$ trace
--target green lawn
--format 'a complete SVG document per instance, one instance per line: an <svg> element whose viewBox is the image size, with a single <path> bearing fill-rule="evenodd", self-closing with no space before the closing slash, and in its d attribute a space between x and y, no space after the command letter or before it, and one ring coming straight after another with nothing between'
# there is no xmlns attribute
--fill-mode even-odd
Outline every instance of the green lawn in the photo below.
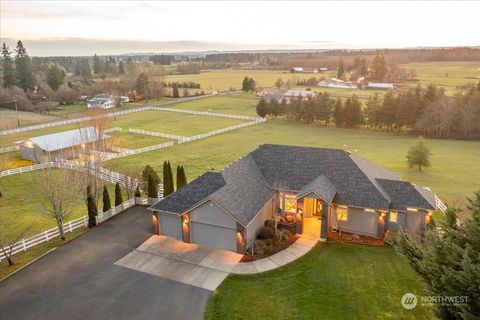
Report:
<svg viewBox="0 0 480 320"><path fill-rule="evenodd" d="M127 131L120 132L112 132L107 134L112 137L111 143L117 147L131 149L136 149L145 147L159 144L170 141L170 140L159 137L150 136L141 134L131 133Z"/></svg>
<svg viewBox="0 0 480 320"><path fill-rule="evenodd" d="M333 319L435 319L432 308L419 305L413 310L405 310L400 303L401 297L408 292L418 295L425 294L425 286L421 279L408 264L399 257L391 247L373 247L365 245L320 243L305 256L281 268L256 275L231 275L219 286L210 299L205 312L205 319Z"/></svg>
<svg viewBox="0 0 480 320"><path fill-rule="evenodd" d="M356 151L359 155L389 169L401 174L404 179L412 181L420 185L428 186L445 201L457 205L464 205L465 197L480 189L480 141L467 141L432 139L426 139L426 143L430 147L432 154L431 160L432 166L421 173L414 169L408 169L406 162L406 155L409 148L416 141L414 137L374 131L330 128L289 122L282 120L269 120L266 124L257 125L232 131L219 135L159 150L108 161L105 166L121 171L129 169L135 169L139 171L147 164L152 165L158 172L162 172L162 165L164 160L170 160L173 168L178 164L185 166L187 176L190 180L212 168L219 170L253 150L260 144L269 143L319 147L340 148L346 145L348 150Z"/></svg>
<svg viewBox="0 0 480 320"><path fill-rule="evenodd" d="M226 96L222 95L207 98L185 102L173 105L172 108L181 109L210 112L250 116L257 116L256 109L258 102L258 97L251 93L237 93Z"/></svg>
<svg viewBox="0 0 480 320"><path fill-rule="evenodd" d="M40 208L41 190L39 184L39 179L38 172L28 172L0 178L0 185L2 193L0 200L0 208L1 214L5 216L14 215L20 215L19 220L21 224L27 226L32 224L29 234L36 234L47 229L52 228L56 226L54 219L43 215ZM74 201L74 212L68 220L77 218L87 214L86 205L83 199L83 194L79 194ZM112 205L114 202L114 185L108 184L109 192ZM100 199L98 204L99 210L102 206L102 200ZM100 187L103 188L103 181L100 181ZM11 232L18 232L18 230L11 229Z"/></svg>
<svg viewBox="0 0 480 320"><path fill-rule="evenodd" d="M133 128L185 136L190 136L203 133L213 130L241 123L246 121L225 118L193 115L169 112L157 111L152 110L133 113L115 118L117 119L111 122L111 127L120 127L124 129Z"/></svg>

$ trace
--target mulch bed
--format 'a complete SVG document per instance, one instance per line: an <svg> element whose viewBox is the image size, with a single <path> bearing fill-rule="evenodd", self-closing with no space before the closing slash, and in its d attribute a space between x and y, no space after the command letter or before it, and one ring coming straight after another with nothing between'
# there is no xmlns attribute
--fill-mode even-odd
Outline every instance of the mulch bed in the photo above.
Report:
<svg viewBox="0 0 480 320"><path fill-rule="evenodd" d="M377 238L349 233L341 231L341 236L339 232L333 232L332 230L328 230L328 236L327 241L330 242L349 243L362 244L374 246L385 246L384 239L382 238Z"/></svg>

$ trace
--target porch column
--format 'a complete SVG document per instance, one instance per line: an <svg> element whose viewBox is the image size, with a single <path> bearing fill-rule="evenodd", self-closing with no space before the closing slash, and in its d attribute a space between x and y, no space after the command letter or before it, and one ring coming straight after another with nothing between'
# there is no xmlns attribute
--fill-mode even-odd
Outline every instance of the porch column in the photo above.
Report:
<svg viewBox="0 0 480 320"><path fill-rule="evenodd" d="M153 213L152 211L152 218L153 234L158 235L160 234L159 229L160 231L160 226L158 217L158 213L154 211Z"/></svg>
<svg viewBox="0 0 480 320"><path fill-rule="evenodd" d="M190 228L189 217L189 213L187 213L181 216L182 230L182 240L187 243L190 243Z"/></svg>
<svg viewBox="0 0 480 320"><path fill-rule="evenodd" d="M238 253L245 254L246 252L246 230L242 225L237 222L237 231L236 235L237 245L237 251Z"/></svg>
<svg viewBox="0 0 480 320"><path fill-rule="evenodd" d="M378 215L377 233L377 237L382 238L385 236L385 218L387 213L384 211L375 211Z"/></svg>
<svg viewBox="0 0 480 320"><path fill-rule="evenodd" d="M330 205L324 201L322 199L322 212L321 225L321 229L320 236L321 240L325 240L327 239L328 229L328 216Z"/></svg>
<svg viewBox="0 0 480 320"><path fill-rule="evenodd" d="M296 217L295 217L297 222L296 227L296 233L301 234L303 233L303 229L304 205L305 197L300 198L302 199L297 199Z"/></svg>

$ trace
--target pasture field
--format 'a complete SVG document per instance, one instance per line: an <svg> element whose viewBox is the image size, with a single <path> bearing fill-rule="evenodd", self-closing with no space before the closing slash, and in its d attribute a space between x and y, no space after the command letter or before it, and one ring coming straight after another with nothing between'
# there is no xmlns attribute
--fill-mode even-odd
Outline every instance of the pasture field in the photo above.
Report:
<svg viewBox="0 0 480 320"><path fill-rule="evenodd" d="M123 131L121 132L112 132L107 134L112 137L112 138L110 143L117 147L131 149L136 149L158 144L170 141L170 140L159 137L145 135L141 134L131 133L127 131Z"/></svg>
<svg viewBox="0 0 480 320"><path fill-rule="evenodd" d="M2 194L0 201L0 209L2 216L7 216L20 215L19 220L19 224L27 226L33 224L28 233L35 234L56 226L54 219L44 216L40 211L42 197L41 192L40 178L39 173L34 171L9 176L1 178L0 183ZM87 209L82 194L78 194L78 198L74 199L73 206L73 213L68 220L77 218L87 214ZM103 190L103 184L107 184L112 205L114 204L114 185L101 181L99 185ZM99 210L103 207L101 196L98 205ZM11 232L18 232L18 230L11 230ZM50 170L60 170L58 169L47 169ZM72 170L68 172L73 174Z"/></svg>
<svg viewBox="0 0 480 320"><path fill-rule="evenodd" d="M433 83L440 87L444 87L447 91L447 95L454 95L457 90L457 86L468 85L468 84L477 83L480 81L480 61L454 61L452 62L436 62L414 63L398 65L401 68L415 70L419 83L423 86ZM408 85L417 86L416 82L411 83L404 83Z"/></svg>
<svg viewBox="0 0 480 320"><path fill-rule="evenodd" d="M179 103L172 106L172 108L208 112L215 112L229 114L249 116L257 116L256 109L259 99L252 93L237 93L226 96L221 95L202 99Z"/></svg>
<svg viewBox="0 0 480 320"><path fill-rule="evenodd" d="M411 145L415 143L415 137L363 130L342 129L288 122L284 120L268 120L265 124L239 129L219 135L163 149L113 160L105 163L106 167L114 168L120 172L134 169L140 172L146 164L152 165L158 172L162 172L163 160L171 160L172 166L181 165L185 166L189 181L212 168L219 170L256 148L259 144L270 143L318 147L341 148L345 145L347 149L361 156L402 175L404 179L432 188L444 201L456 205L463 205L465 197L480 189L480 141L466 141L431 139L425 139L432 152L432 166L421 172L407 167L406 155Z"/></svg>
<svg viewBox="0 0 480 320"><path fill-rule="evenodd" d="M58 118L54 116L31 112L22 111L18 111L18 117L21 126L26 126L44 122L53 121L58 120ZM16 111L11 109L0 108L0 130L14 128L18 126L17 115Z"/></svg>

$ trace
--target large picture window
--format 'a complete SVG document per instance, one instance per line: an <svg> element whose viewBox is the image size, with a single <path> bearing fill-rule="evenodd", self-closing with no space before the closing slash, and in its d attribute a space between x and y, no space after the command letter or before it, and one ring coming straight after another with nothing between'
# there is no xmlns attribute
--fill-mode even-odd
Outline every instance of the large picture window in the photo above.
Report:
<svg viewBox="0 0 480 320"><path fill-rule="evenodd" d="M390 222L397 222L397 212L395 211L391 211L390 214Z"/></svg>
<svg viewBox="0 0 480 320"><path fill-rule="evenodd" d="M285 212L294 213L296 213L297 205L296 195L287 195L289 194L285 195Z"/></svg>

